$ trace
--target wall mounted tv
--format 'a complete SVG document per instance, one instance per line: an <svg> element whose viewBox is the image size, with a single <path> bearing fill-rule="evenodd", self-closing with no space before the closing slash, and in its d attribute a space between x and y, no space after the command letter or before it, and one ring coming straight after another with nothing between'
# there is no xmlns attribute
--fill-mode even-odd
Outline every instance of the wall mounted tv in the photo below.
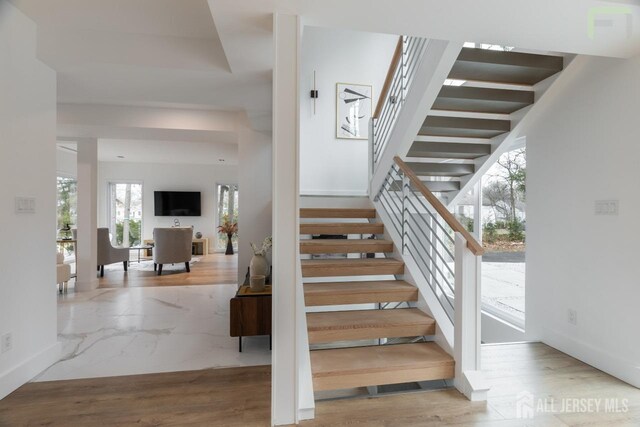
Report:
<svg viewBox="0 0 640 427"><path fill-rule="evenodd" d="M171 191L154 191L154 206L155 216L201 216L201 192Z"/></svg>

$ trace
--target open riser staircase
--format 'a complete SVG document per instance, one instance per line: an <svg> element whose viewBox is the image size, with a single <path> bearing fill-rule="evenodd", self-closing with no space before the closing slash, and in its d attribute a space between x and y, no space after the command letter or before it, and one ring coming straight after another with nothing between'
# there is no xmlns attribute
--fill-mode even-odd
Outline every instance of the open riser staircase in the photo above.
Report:
<svg viewBox="0 0 640 427"><path fill-rule="evenodd" d="M311 348L311 364L315 391L333 390L454 378L454 359L434 342L425 342L425 337L436 335L436 321L413 304L418 300L418 288L400 278L404 272L404 262L390 256L394 251L394 242L384 239L384 225L375 221L376 209L325 209L301 209L300 244L301 262L307 318L308 337ZM313 235L350 237L335 239L312 239ZM390 344L395 339L402 339L403 343ZM331 259L341 253L343 258ZM396 303L390 309L388 303Z"/></svg>
<svg viewBox="0 0 640 427"><path fill-rule="evenodd" d="M466 194L503 152L507 151L521 134L520 130L527 122L527 117L532 108L545 94L572 58L568 56L519 52L507 47L490 46L490 48L461 47L444 80L425 115L416 117L420 121L412 141L394 140L394 126L401 115L417 114L402 107L419 75L410 74L410 70L419 69L421 60L429 61L424 52L430 41L413 37L401 37L387 77L391 81L402 80L401 93L393 93L394 86L383 92L372 121L372 169L377 174L386 174L392 162L382 165L382 171L377 168L388 145L394 156L399 155L431 191L435 193L450 207ZM415 45L424 47L422 51L410 48ZM372 188L370 193L375 194L379 188Z"/></svg>
<svg viewBox="0 0 640 427"><path fill-rule="evenodd" d="M449 209L519 137L531 113L571 58L555 55L516 52L509 48L483 49L412 37L400 37L370 126L370 197L373 208L309 208L300 210L300 256L313 388L316 393L393 384L445 380L471 400L485 400L488 389L482 375L480 363L480 270L483 247L456 219Z"/></svg>

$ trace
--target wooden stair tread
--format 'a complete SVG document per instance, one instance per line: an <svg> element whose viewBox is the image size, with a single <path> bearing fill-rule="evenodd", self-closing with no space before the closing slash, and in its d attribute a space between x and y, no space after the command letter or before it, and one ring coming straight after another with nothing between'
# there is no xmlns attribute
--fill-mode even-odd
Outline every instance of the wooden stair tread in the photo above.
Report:
<svg viewBox="0 0 640 427"><path fill-rule="evenodd" d="M381 223L304 223L300 225L300 234L324 234L337 235L360 234L382 234L384 231L384 225Z"/></svg>
<svg viewBox="0 0 640 427"><path fill-rule="evenodd" d="M349 304L413 301L417 301L418 297L418 289L414 286L402 280L384 280L379 281L337 282L330 282L310 283L304 284L305 302L306 306L315 306Z"/></svg>
<svg viewBox="0 0 640 427"><path fill-rule="evenodd" d="M398 260L389 258L358 258L356 259L329 259L301 260L302 273L303 277L321 277L344 276L388 275L404 274L404 263Z"/></svg>
<svg viewBox="0 0 640 427"><path fill-rule="evenodd" d="M376 218L376 212L374 208L300 208L300 218L364 218L368 219L371 218Z"/></svg>
<svg viewBox="0 0 640 427"><path fill-rule="evenodd" d="M312 267L316 266L329 267L341 267L347 265L373 266L386 265L403 265L402 261L392 258L347 258L343 259L325 259L301 260L302 267Z"/></svg>
<svg viewBox="0 0 640 427"><path fill-rule="evenodd" d="M326 390L388 384L416 381L453 378L454 374L454 359L435 343L413 343L407 344L316 350L310 352L314 386L314 390Z"/></svg>
<svg viewBox="0 0 640 427"><path fill-rule="evenodd" d="M307 254L343 253L365 253L369 252L374 253L393 252L393 242L390 240L366 239L310 239L310 240L300 240L300 254Z"/></svg>
<svg viewBox="0 0 640 427"><path fill-rule="evenodd" d="M360 310L329 312L319 312L307 313L307 320L309 339L310 344L338 341L419 336L435 334L435 320L419 309L415 308L403 308L401 309L373 310Z"/></svg>

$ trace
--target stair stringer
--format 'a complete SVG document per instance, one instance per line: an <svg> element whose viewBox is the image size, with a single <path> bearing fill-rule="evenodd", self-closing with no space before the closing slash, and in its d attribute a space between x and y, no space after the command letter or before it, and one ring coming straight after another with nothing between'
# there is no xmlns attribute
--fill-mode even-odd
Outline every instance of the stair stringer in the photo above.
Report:
<svg viewBox="0 0 640 427"><path fill-rule="evenodd" d="M461 179L460 190L450 195L446 201L447 206L450 210L487 172L503 154L511 149L516 140L525 136L528 128L546 107L552 103L555 92L561 90L564 82L571 79L574 69L578 69L578 62L575 55L565 56L563 70L533 86L536 101L531 105L511 114L511 131L493 138L489 141L492 147L490 155L481 157L475 160L475 173Z"/></svg>
<svg viewBox="0 0 640 427"><path fill-rule="evenodd" d="M392 165L396 155L405 156L413 142L456 60L463 46L463 42L458 42L429 39L426 44L425 50L420 63L417 68L401 109L390 133L388 142L383 152L370 180L369 196L372 201L385 178L389 169Z"/></svg>
<svg viewBox="0 0 640 427"><path fill-rule="evenodd" d="M315 397L313 387L313 383L309 344L305 302L304 299L303 281L300 260L298 259L296 267L296 278L298 291L296 293L296 322L298 326L296 333L296 353L297 365L299 368L297 380L297 400L298 420L307 420L314 419L315 415Z"/></svg>
<svg viewBox="0 0 640 427"><path fill-rule="evenodd" d="M444 350L451 355L454 356L453 350L454 346L454 326L441 305L440 301L435 293L429 285L427 279L420 270L417 264L412 257L404 254L402 248L402 239L393 225L390 218L385 209L380 202L374 202L378 217L385 224L385 236L394 242L395 250L394 254L405 263L405 271L403 279L417 287L419 291L419 296L418 307L424 311L436 320L437 329L434 341Z"/></svg>

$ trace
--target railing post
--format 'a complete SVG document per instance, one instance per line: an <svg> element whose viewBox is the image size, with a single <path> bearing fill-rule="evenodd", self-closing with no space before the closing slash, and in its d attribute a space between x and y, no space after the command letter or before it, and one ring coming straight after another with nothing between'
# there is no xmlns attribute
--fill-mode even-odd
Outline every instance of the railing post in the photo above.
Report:
<svg viewBox="0 0 640 427"><path fill-rule="evenodd" d="M481 257L473 254L467 247L467 241L460 232L455 232L455 292L454 345L455 375L454 384L457 389L472 401L486 400L488 388L480 370L481 365L480 356L481 332L481 298L480 279Z"/></svg>
<svg viewBox="0 0 640 427"><path fill-rule="evenodd" d="M369 155L369 178L368 182L371 183L371 179L373 176L375 169L375 124L376 118L372 117L369 123L369 137L368 141ZM372 188L369 188L369 195L371 195L373 190Z"/></svg>
<svg viewBox="0 0 640 427"><path fill-rule="evenodd" d="M400 101L403 105L406 98L407 86L408 82L407 81L407 64L409 59L408 56L408 52L405 50L408 46L408 36L402 36L402 46L401 69L401 76L402 82L401 99Z"/></svg>
<svg viewBox="0 0 640 427"><path fill-rule="evenodd" d="M409 185L409 180L405 173L399 169L398 170L401 175L401 179L402 209L402 235L401 237L402 241L402 245L401 252L404 256L405 242L405 234L406 236L405 224L407 220L406 216L407 214L406 199L408 195L407 185Z"/></svg>

